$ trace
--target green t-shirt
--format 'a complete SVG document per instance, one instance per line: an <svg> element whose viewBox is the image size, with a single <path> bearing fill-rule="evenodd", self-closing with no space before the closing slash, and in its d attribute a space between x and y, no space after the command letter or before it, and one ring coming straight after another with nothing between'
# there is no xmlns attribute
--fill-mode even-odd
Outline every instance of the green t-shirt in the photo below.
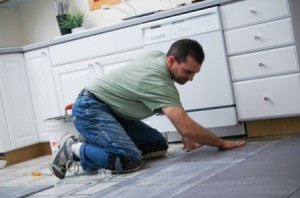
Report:
<svg viewBox="0 0 300 198"><path fill-rule="evenodd" d="M146 118L156 113L161 113L161 107L170 106L177 106L182 107L178 91L174 85L174 81L171 77L165 62L165 54L159 51L155 51L144 55L132 61L124 66L98 78L90 84L87 88L90 91L103 101L107 103L116 114L127 119L138 119L138 120Z"/></svg>

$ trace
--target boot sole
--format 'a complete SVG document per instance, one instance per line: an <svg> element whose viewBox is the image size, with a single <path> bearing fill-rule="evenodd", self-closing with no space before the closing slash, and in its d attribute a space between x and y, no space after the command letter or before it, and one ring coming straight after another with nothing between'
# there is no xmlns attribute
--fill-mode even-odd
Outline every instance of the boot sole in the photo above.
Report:
<svg viewBox="0 0 300 198"><path fill-rule="evenodd" d="M60 170L63 170L64 168L60 166L59 168L58 165L54 164L51 164L50 169L51 173L55 176L60 179L63 179L65 177L65 173L64 175Z"/></svg>
<svg viewBox="0 0 300 198"><path fill-rule="evenodd" d="M157 152L153 152L146 154L142 156L143 160L148 159L155 158L164 157L167 153L167 151L155 151Z"/></svg>

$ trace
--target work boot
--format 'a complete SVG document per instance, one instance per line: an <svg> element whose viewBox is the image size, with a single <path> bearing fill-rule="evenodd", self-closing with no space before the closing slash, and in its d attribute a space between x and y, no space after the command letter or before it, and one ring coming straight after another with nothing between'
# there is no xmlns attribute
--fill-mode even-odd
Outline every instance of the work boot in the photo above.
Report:
<svg viewBox="0 0 300 198"><path fill-rule="evenodd" d="M77 138L73 135L69 134L66 134L61 140L59 145L59 149L56 153L53 160L52 164L50 165L50 169L53 175L59 178L59 179L63 179L65 177L66 173L66 172L73 164L74 162L78 167L78 171L79 169L79 165L74 161L74 157L73 153L71 149L72 144L78 142Z"/></svg>
<svg viewBox="0 0 300 198"><path fill-rule="evenodd" d="M167 143L155 142L147 142L149 143L144 143L140 145L138 145L138 147L142 152L142 157L144 160L147 159L163 157L167 154L168 145Z"/></svg>

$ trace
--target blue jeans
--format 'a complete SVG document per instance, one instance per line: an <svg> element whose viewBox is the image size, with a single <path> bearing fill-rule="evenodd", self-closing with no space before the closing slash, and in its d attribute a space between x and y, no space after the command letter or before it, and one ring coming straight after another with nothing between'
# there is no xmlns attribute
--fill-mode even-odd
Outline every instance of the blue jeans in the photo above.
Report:
<svg viewBox="0 0 300 198"><path fill-rule="evenodd" d="M150 127L141 121L124 119L117 115L110 109L109 105L101 101L98 101L88 96L84 95L84 90L82 90L73 105L72 109L72 113L74 124L76 128L86 141L80 148L80 160L83 170L88 171L93 171L104 168L114 167L116 162L113 158L116 157L120 157L123 170L128 170L141 165L142 161L142 154L145 154L156 151L167 150L168 146L164 137L157 130Z"/></svg>

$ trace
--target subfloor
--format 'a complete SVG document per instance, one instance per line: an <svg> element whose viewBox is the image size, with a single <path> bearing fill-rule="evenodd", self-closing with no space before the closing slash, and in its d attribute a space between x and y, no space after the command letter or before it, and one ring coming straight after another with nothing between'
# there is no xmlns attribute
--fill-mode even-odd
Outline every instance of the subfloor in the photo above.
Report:
<svg viewBox="0 0 300 198"><path fill-rule="evenodd" d="M182 144L171 144L168 155L163 158L145 161L144 166L139 170L133 173L117 175L111 174L110 171L101 170L96 173L88 174L81 172L77 175L68 173L65 179L60 180L51 175L48 167L51 162L51 156L45 156L4 168L0 170L0 197L40 197L44 198L61 197L67 197L78 198L82 197L141 198L155 197L160 198L175 198L190 197L213 198L259 197L264 198L300 198L300 134L270 137L265 138L249 139L246 146L234 149L222 151L212 147L204 147L188 153L181 150ZM42 172L40 176L31 176L34 171Z"/></svg>

